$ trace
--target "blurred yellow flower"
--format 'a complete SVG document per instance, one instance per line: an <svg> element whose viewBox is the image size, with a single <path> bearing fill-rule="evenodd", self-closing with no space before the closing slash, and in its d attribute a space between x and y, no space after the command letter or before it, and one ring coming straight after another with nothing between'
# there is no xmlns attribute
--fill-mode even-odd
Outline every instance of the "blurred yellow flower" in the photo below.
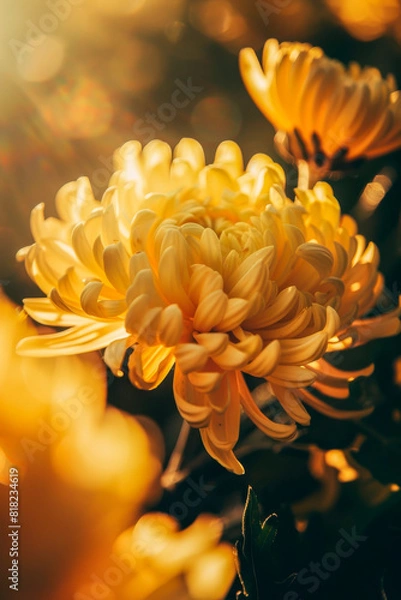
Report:
<svg viewBox="0 0 401 600"><path fill-rule="evenodd" d="M155 425L146 419L136 419L114 409L105 410L106 387L105 368L100 356L94 353L81 356L35 358L16 356L14 346L20 338L37 332L26 315L1 293L0 298L0 344L2 360L0 364L0 505L8 506L10 468L18 469L18 487L13 499L18 498L17 523L22 524L18 555L20 579L18 593L22 600L63 600L71 597L77 587L83 584L89 568L98 568L104 554L109 553L113 540L142 512L144 505L156 499L160 492L160 477L163 454L160 433ZM10 517L7 509L0 511L1 530L9 530ZM10 581L5 576L0 583L0 597L8 597ZM0 544L0 552L8 555L10 539L3 535Z"/></svg>
<svg viewBox="0 0 401 600"><path fill-rule="evenodd" d="M351 2L348 0L325 0L328 6L338 18L349 33L359 40L366 41L371 41L385 34L389 27L397 21L401 15L401 6L399 0L354 0Z"/></svg>
<svg viewBox="0 0 401 600"><path fill-rule="evenodd" d="M347 69L340 62L328 58L321 49L307 44L285 42L280 44L276 39L270 39L265 43L261 67L254 51L250 48L243 49L240 54L240 68L244 82L253 100L279 133L276 140L280 149L297 161L304 160L308 162L315 180L329 171L342 170L347 164L359 159L372 158L391 152L401 146L401 94L396 90L394 78L390 75L384 80L377 69L368 67L362 68L356 63L351 63Z"/></svg>
<svg viewBox="0 0 401 600"><path fill-rule="evenodd" d="M127 143L117 155L117 169L101 202L95 201L86 178L63 187L56 200L61 219L44 219L42 205L33 210L31 226L36 243L20 252L30 274L49 298L25 299L25 309L35 320L69 329L53 334L28 338L19 343L19 352L29 356L50 356L106 348L105 361L118 375L128 348L135 348L128 361L130 380L144 390L157 387L175 364L174 394L181 416L199 430L206 449L217 461L238 474L244 470L231 451L238 440L241 407L260 429L276 439L291 440L296 434L296 423L309 424L309 417L300 399L335 417L342 413L326 405L305 388L312 385L337 397L348 396L348 380L372 370L344 374L321 359L324 353L396 333L399 329L398 310L367 322L358 319L374 306L384 285L378 270L378 249L358 235L355 222L348 216L341 218L339 205L329 185L320 182L311 191L299 191L295 203L285 196L283 170L266 155L254 155L244 172L240 148L231 141L219 145L213 165L205 166L202 148L195 140L182 140L175 150L173 161L168 144L153 141L141 151L139 143ZM289 416L289 423L278 423L264 416L245 383L244 374L266 379Z"/></svg>
<svg viewBox="0 0 401 600"><path fill-rule="evenodd" d="M140 515L144 505L155 499L160 489L161 462L163 455L161 434L155 424L145 418L136 419L112 408L105 410L105 368L98 354L36 358L16 356L14 346L21 337L36 334L36 329L24 313L1 293L0 298L0 347L2 353L0 403L1 422L0 457L3 461L0 494L1 506L7 506L8 488L8 468L15 464L19 470L19 520L22 524L18 558L21 578L18 592L22 600L55 600L96 598L101 593L104 599L133 600L179 598L186 600L223 600L231 585L236 573L230 544L219 543L222 533L222 521L210 515L202 515L186 530L178 532L178 524L172 517L160 513ZM5 531L9 522L8 511L1 511L0 524ZM8 594L9 582L2 578L0 593ZM0 550L8 551L9 538L2 536ZM132 520L137 524L124 530Z"/></svg>
<svg viewBox="0 0 401 600"><path fill-rule="evenodd" d="M88 583L77 592L75 600L88 600L101 593L104 600L164 600L172 598L183 600L224 600L231 586L235 575L233 549L229 544L219 543L222 533L222 522L211 515L202 514L187 529L180 531L177 521L170 516L162 513L150 513L142 516L136 524L121 534L114 544L112 551L112 558L95 577L88 578Z"/></svg>
<svg viewBox="0 0 401 600"><path fill-rule="evenodd" d="M0 288L0 445L7 450L8 457L21 468L25 468L37 451L44 448L43 441L60 438L70 425L79 419L86 422L93 421L100 418L104 411L106 403L106 372L100 356L94 353L87 354L80 356L39 358L18 356L15 348L20 339L39 333L36 328L23 310L12 303Z"/></svg>

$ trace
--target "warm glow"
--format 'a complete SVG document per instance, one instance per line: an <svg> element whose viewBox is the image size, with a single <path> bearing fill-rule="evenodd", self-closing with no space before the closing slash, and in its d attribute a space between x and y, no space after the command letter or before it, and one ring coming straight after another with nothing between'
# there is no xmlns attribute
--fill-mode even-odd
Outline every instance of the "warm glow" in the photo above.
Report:
<svg viewBox="0 0 401 600"><path fill-rule="evenodd" d="M333 467L339 471L338 476L338 480L343 483L352 481L356 480L359 476L358 471L351 467L348 462L344 452L341 450L333 449L325 452L325 460L327 465Z"/></svg>
<svg viewBox="0 0 401 600"><path fill-rule="evenodd" d="M230 545L220 542L222 531L222 522L211 515L201 515L188 528L181 530L176 520L168 515L160 513L148 513L141 517L135 525L121 534L114 544L112 557L122 558L129 567L129 573L120 582L114 591L116 600L139 600L177 598L185 600L223 600L230 588L235 574L233 551ZM91 588L88 575L88 583L80 589L81 594L90 593Z"/></svg>
<svg viewBox="0 0 401 600"><path fill-rule="evenodd" d="M275 600L383 597L395 600L401 552L401 485L399 457L401 428L401 0L5 0L0 3L0 534L0 600Z"/></svg>
<svg viewBox="0 0 401 600"><path fill-rule="evenodd" d="M397 357L393 364L394 374L394 382L396 385L401 387L401 356Z"/></svg>
<svg viewBox="0 0 401 600"><path fill-rule="evenodd" d="M190 595L196 600L206 598L213 600L219 600L226 597L233 575L233 552L232 547L228 544L220 544L219 546L208 551L198 558L191 567L186 575L186 581Z"/></svg>
<svg viewBox="0 0 401 600"><path fill-rule="evenodd" d="M369 217L377 208L384 198L387 193L393 185L393 181L397 178L397 174L394 169L385 169L373 178L372 182L367 184L361 196L357 205L357 211L361 213L361 217L364 218Z"/></svg>
<svg viewBox="0 0 401 600"><path fill-rule="evenodd" d="M50 94L46 91L32 93L32 98L37 105L47 125L54 134L60 137L76 139L93 137L98 136L106 132L110 126L113 113L113 108L107 91L97 81L87 77L73 77L56 83Z"/></svg>
<svg viewBox="0 0 401 600"><path fill-rule="evenodd" d="M96 489L108 486L124 498L131 498L136 495L138 501L144 491L147 495L150 488L155 485L155 479L160 471L160 457L153 454L157 444L152 451L148 434L134 418L114 409L109 408L101 421L97 423L89 423L82 421L68 434L58 446L54 454L54 467L61 478L87 489Z"/></svg>
<svg viewBox="0 0 401 600"><path fill-rule="evenodd" d="M160 480L163 445L157 426L144 417L139 420L113 409L105 410L106 386L105 367L98 353L38 359L16 356L15 345L20 337L38 333L24 313L1 293L0 298L0 346L1 350L0 373L0 483L9 484L8 468L13 465L19 469L19 508L23 534L19 557L26 573L36 573L29 581L29 594L36 598L70 599L90 573L101 567L104 555L108 556L113 539L142 511L144 503L156 500L160 493ZM0 539L0 551L6 550L7 536Z"/></svg>
<svg viewBox="0 0 401 600"><path fill-rule="evenodd" d="M339 470L344 469L348 467L348 463L345 456L344 451L333 449L326 452L325 458L327 465L331 466Z"/></svg>
<svg viewBox="0 0 401 600"><path fill-rule="evenodd" d="M350 482L356 480L359 476L358 471L352 468L348 467L339 471L338 476L338 480L343 483Z"/></svg>
<svg viewBox="0 0 401 600"><path fill-rule="evenodd" d="M65 54L65 44L63 40L55 36L46 36L43 43L33 49L24 56L19 66L19 70L22 78L27 81L37 83L47 81L55 76L62 66Z"/></svg>
<svg viewBox="0 0 401 600"><path fill-rule="evenodd" d="M231 99L229 95L222 95L218 96L208 96L200 100L193 109L191 116L191 123L195 133L200 140L206 143L215 138L217 132L222 139L227 138L235 138L240 130L242 119L241 113L236 103Z"/></svg>
<svg viewBox="0 0 401 600"><path fill-rule="evenodd" d="M236 5L228 0L203 0L202 2L196 3L192 6L190 15L193 25L205 35L214 39L224 45L230 50L236 51L242 46L242 41L248 32L248 24L241 12L237 10Z"/></svg>
<svg viewBox="0 0 401 600"><path fill-rule="evenodd" d="M299 533L301 533L305 532L308 526L308 521L304 519L297 519L295 523L296 528Z"/></svg>
<svg viewBox="0 0 401 600"><path fill-rule="evenodd" d="M51 434L55 439L60 439L59 429L63 432L79 419L96 418L103 412L106 400L105 377L104 367L99 356L92 354L81 356L50 358L43 360L18 356L15 351L15 346L21 338L36 334L37 330L23 312L10 301L4 294L0 292L0 426L0 436L7 436L7 451L18 460L18 465L22 466L28 458L19 440L26 437L35 440L43 420L51 426L54 420L55 433Z"/></svg>
<svg viewBox="0 0 401 600"><path fill-rule="evenodd" d="M12 465L8 459L6 454L2 448L0 446L0 484L5 486L8 485L9 481L9 469Z"/></svg>
<svg viewBox="0 0 401 600"><path fill-rule="evenodd" d="M328 6L338 18L351 35L360 40L365 41L371 41L384 35L389 27L401 16L401 10L399 0L325 0Z"/></svg>
<svg viewBox="0 0 401 600"><path fill-rule="evenodd" d="M182 16L185 5L185 0L172 0L167 3L163 0L116 0L112 3L107 0L97 0L96 2L86 5L87 17L91 18L91 12L99 13L103 16L119 19L123 22L128 19L134 28L141 31L142 33L148 31L153 32L161 30L174 21Z"/></svg>

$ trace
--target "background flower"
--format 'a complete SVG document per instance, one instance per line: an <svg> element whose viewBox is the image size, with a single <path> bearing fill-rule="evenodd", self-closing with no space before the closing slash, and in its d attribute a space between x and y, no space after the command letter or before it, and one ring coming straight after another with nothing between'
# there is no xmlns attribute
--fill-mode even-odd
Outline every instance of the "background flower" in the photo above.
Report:
<svg viewBox="0 0 401 600"><path fill-rule="evenodd" d="M184 600L224 600L233 580L235 571L232 547L226 543L219 543L222 532L222 522L211 515L202 514L187 528L179 532L178 522L170 516L162 513L149 513L142 516L136 524L122 533L113 544L113 560L108 562L103 573L107 580L106 586L101 576L83 586L77 594L80 600L90 599L94 593L103 593L105 600L148 600L163 600L174 597ZM113 582L107 575L107 567L117 562L121 567L119 577L114 577Z"/></svg>
<svg viewBox="0 0 401 600"><path fill-rule="evenodd" d="M278 141L296 161L307 160L314 171L314 180L328 172L338 170L358 159L376 157L401 147L401 97L395 86L395 81L390 75L384 80L378 70L370 67L362 68L356 63L351 63L347 70L339 61L328 59L320 48L305 44L284 42L280 44L273 38L265 43L261 67L253 50L247 47L240 52L240 67L244 82L253 100L279 133Z"/></svg>
<svg viewBox="0 0 401 600"><path fill-rule="evenodd" d="M9 495L9 468L17 468L19 472L17 521L20 525L18 556L19 572L19 595L25 600L68 599L85 580L88 569L99 569L115 537L142 512L144 505L156 500L160 494L160 476L163 445L158 428L148 420L141 421L112 408L105 410L105 369L98 354L87 354L82 356L35 359L16 356L14 346L19 337L35 331L22 312L3 295L0 299L0 333L2 350L0 408L1 416L0 457L1 476L0 495L2 506L6 506ZM2 536L0 546L3 565L9 562L10 537ZM2 531L9 531L10 520L8 510L2 510L0 516ZM8 575L1 579L2 594L9 595Z"/></svg>

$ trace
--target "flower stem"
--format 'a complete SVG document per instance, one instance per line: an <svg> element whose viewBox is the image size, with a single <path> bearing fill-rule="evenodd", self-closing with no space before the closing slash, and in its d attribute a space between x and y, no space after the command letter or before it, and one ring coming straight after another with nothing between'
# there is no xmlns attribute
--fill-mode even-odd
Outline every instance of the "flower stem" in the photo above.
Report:
<svg viewBox="0 0 401 600"><path fill-rule="evenodd" d="M184 420L183 421L178 438L175 446L172 452L166 468L161 478L162 486L166 489L171 489L182 479L182 475L180 469L182 463L183 455L188 439L191 428L189 424Z"/></svg>
<svg viewBox="0 0 401 600"><path fill-rule="evenodd" d="M304 160L300 160L297 162L298 172L298 189L305 190L309 189L310 172L310 168L308 162Z"/></svg>

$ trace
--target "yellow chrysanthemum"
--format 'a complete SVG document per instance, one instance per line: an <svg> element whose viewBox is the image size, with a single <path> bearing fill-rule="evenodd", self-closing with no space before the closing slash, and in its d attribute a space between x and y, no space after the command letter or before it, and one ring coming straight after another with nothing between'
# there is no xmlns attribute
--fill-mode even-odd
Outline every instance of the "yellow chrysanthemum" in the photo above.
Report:
<svg viewBox="0 0 401 600"><path fill-rule="evenodd" d="M401 96L391 75L384 79L376 68L362 68L356 63L351 63L347 70L340 62L328 58L320 48L300 43L279 43L275 38L265 42L261 67L254 51L250 48L243 49L240 54L240 67L243 79L252 98L262 112L280 134L277 139L279 147L298 161L305 160L309 162L311 170L320 174L344 168L346 164L359 159L377 157L401 147Z"/></svg>
<svg viewBox="0 0 401 600"><path fill-rule="evenodd" d="M178 522L172 516L162 513L149 513L142 516L136 524L125 531L115 541L111 557L103 572L119 567L120 573L111 586L104 585L104 600L165 600L169 598L178 598L184 600L221 600L226 597L235 576L233 549L228 543L220 542L223 529L221 520L209 514L202 514L187 528L180 531ZM96 588L88 570L88 583L77 592L77 600L93 598Z"/></svg>
<svg viewBox="0 0 401 600"><path fill-rule="evenodd" d="M217 150L215 163L206 167L201 147L195 140L184 140L176 147L173 161L168 144L153 141L142 151L138 143L129 143L117 154L117 170L101 202L95 201L86 178L63 187L56 200L61 219L43 219L43 205L35 208L32 215L32 229L36 243L21 251L29 273L47 295L46 299L27 299L24 304L29 315L43 323L70 328L63 332L25 339L19 346L20 353L45 356L106 348L105 361L118 374L128 348L135 348L128 361L130 380L143 389L156 388L175 364L174 394L181 416L200 431L206 449L217 461L239 474L244 471L232 451L238 439L241 407L260 429L276 439L291 440L296 434L296 423L307 424L310 419L299 398L331 414L339 415L305 389L314 383L323 392L333 388L333 395L348 395L348 380L357 374L344 375L321 358L325 353L399 331L398 311L367 323L357 320L375 304L382 288L377 248L356 234L356 225L350 217L343 217L329 185L320 182L312 191L300 192L294 203L285 196L283 171L268 156L257 154L243 171L241 151L233 142L224 142ZM285 424L269 420L258 407L245 383L244 373L267 380L293 422Z"/></svg>
<svg viewBox="0 0 401 600"><path fill-rule="evenodd" d="M103 558L109 557L112 543L123 530L141 515L145 506L161 496L160 476L163 458L163 446L161 433L155 424L146 418L135 418L116 409L105 407L107 387L105 366L98 353L47 358L20 357L15 354L15 344L23 337L37 332L28 317L3 294L0 287L0 527L4 532L12 524L21 531L18 555L21 574L17 597L27 600L75 598L77 587L84 584L89 573L102 571ZM3 576L0 581L0 598L9 598L11 580ZM0 540L0 554L5 557L10 551L10 537L3 535Z"/></svg>

